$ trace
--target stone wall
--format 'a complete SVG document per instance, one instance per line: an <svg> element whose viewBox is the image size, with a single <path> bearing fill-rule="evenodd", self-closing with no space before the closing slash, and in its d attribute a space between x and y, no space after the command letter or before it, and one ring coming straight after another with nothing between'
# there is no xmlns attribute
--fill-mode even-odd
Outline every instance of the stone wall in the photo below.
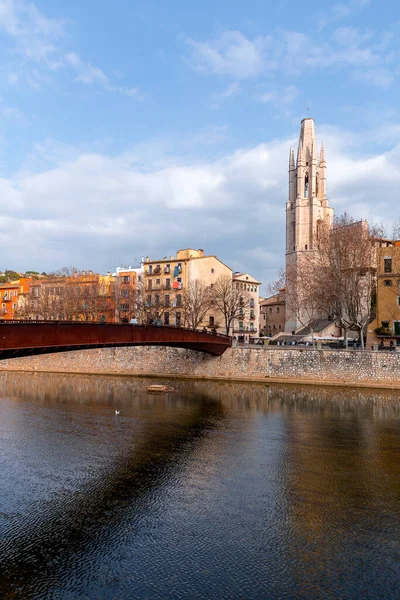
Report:
<svg viewBox="0 0 400 600"><path fill-rule="evenodd" d="M400 353L392 352L312 350L308 349L267 347L255 348L233 348L228 350L220 357L214 357L194 351L164 347L129 347L123 348L97 349L14 359L0 361L0 370L19 370L146 375L164 376L168 375L187 376L202 378L303 381L319 383L326 382L334 382L338 384L371 383L400 385Z"/></svg>

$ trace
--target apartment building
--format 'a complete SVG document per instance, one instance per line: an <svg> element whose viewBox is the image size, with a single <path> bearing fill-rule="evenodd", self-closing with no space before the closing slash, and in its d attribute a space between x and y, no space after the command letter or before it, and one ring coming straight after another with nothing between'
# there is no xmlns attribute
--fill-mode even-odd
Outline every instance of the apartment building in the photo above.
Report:
<svg viewBox="0 0 400 600"><path fill-rule="evenodd" d="M132 319L140 320L140 312L138 309L138 301L137 297L138 289L143 283L143 265L137 268L130 267L117 267L116 271L113 275L115 278L115 322L128 322Z"/></svg>
<svg viewBox="0 0 400 600"><path fill-rule="evenodd" d="M145 306L148 310L148 314L152 315L151 308L155 307L154 315L166 325L185 326L184 298L190 284L198 281L207 286L212 287L218 278L222 276L232 277L232 270L214 255L205 255L203 249L188 249L178 250L175 256L165 257L160 260L151 260L148 256L144 262L144 282ZM222 332L224 319L212 305L201 326L212 328Z"/></svg>
<svg viewBox="0 0 400 600"><path fill-rule="evenodd" d="M232 329L232 333L237 339L239 343L246 343L259 336L259 288L261 284L253 277L247 273L234 273L232 277L232 284L237 292L243 292L249 298L248 307L246 305L241 311L236 321L235 319Z"/></svg>
<svg viewBox="0 0 400 600"><path fill-rule="evenodd" d="M283 288L276 294L267 298L260 302L260 320L259 325L260 335L272 337L273 336L284 331L286 315L285 314L285 289Z"/></svg>
<svg viewBox="0 0 400 600"><path fill-rule="evenodd" d="M18 317L18 310L27 294L28 294L32 283L32 278L22 277L20 279L7 283L0 284L0 318L6 320L12 320Z"/></svg>
<svg viewBox="0 0 400 600"><path fill-rule="evenodd" d="M367 342L368 348L371 344L378 343L382 343L388 345L390 339L400 345L400 241L392 241L394 242L381 243L377 251L377 272L376 295L376 316L372 322L368 325L367 332Z"/></svg>

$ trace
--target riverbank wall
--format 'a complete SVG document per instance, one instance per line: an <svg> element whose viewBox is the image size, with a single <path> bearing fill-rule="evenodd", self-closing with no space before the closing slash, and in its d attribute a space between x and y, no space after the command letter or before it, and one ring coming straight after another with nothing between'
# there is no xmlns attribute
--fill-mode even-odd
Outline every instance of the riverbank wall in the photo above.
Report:
<svg viewBox="0 0 400 600"><path fill-rule="evenodd" d="M228 349L220 358L194 351L175 348L145 346L86 350L4 360L0 362L0 371L23 371L121 375L163 377L187 377L199 379L217 379L239 381L269 381L337 385L349 385L400 388L400 352L346 351L323 350L304 348L282 348L272 347L248 348L244 347Z"/></svg>

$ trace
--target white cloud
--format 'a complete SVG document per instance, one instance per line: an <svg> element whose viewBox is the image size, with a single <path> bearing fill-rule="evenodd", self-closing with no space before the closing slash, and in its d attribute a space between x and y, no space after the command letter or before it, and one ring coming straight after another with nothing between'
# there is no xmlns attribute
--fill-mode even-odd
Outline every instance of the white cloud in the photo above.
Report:
<svg viewBox="0 0 400 600"><path fill-rule="evenodd" d="M223 91L212 94L210 100L210 107L216 109L220 108L226 101L239 95L242 90L242 85L238 82L233 82L226 87Z"/></svg>
<svg viewBox="0 0 400 600"><path fill-rule="evenodd" d="M292 85L279 90L275 89L264 92L256 96L256 100L261 103L270 103L275 106L282 106L286 107L292 104L297 98L299 94L299 90L296 86Z"/></svg>
<svg viewBox="0 0 400 600"><path fill-rule="evenodd" d="M357 76L361 68L365 74L364 80L379 86L389 86L393 78L389 71L390 66L397 65L395 46L397 38L386 31L378 34L370 30L364 31L351 27L338 27L329 38L325 35L322 41L300 32L280 30L269 36L257 36L252 39L245 37L240 31L225 31L213 40L200 42L188 40L191 49L190 64L202 74L230 76L237 80L259 77L266 74L297 78L306 71L335 68L348 69Z"/></svg>
<svg viewBox="0 0 400 600"><path fill-rule="evenodd" d="M239 79L243 79L259 75L265 67L265 51L271 44L272 39L267 36L260 36L250 40L238 31L226 31L213 40L206 42L198 42L194 40L188 40L192 50L192 57L193 63L197 69L204 73L209 74L229 75Z"/></svg>
<svg viewBox="0 0 400 600"><path fill-rule="evenodd" d="M112 84L109 77L100 68L85 61L74 51L65 52L63 48L64 43L66 22L61 19L55 19L49 18L42 14L33 3L28 3L23 0L0 0L0 30L7 34L13 42L20 58L13 66L13 70L8 74L8 82L13 85L17 84L23 74L24 80L34 89L40 89L44 86L52 86L52 76L57 72L72 69L75 73L75 80L84 84L100 85L106 91L118 93L138 99L142 97L138 89Z"/></svg>
<svg viewBox="0 0 400 600"><path fill-rule="evenodd" d="M180 247L195 246L217 254L229 265L252 273L264 283L284 263L285 207L287 192L287 164L289 147L296 142L295 131L292 139L274 141L247 148L238 148L235 152L213 160L202 161L174 156L152 156L149 148L147 160L139 150L117 156L110 156L103 153L80 153L62 145L47 143L38 148L50 166L34 172L25 170L8 179L0 179L0 239L3 266L25 269L47 270L69 264L106 271L122 261L129 261L148 254L156 258L174 252ZM387 221L398 216L392 209L397 205L400 173L397 167L400 160L400 145L373 155L365 154L363 137L340 130L319 126L320 140L323 134L328 164L327 185L330 202L338 213L345 209L356 217L367 217L372 220ZM254 247L259 247L258 258L254 254ZM382 132L377 131L377 139L381 140Z"/></svg>

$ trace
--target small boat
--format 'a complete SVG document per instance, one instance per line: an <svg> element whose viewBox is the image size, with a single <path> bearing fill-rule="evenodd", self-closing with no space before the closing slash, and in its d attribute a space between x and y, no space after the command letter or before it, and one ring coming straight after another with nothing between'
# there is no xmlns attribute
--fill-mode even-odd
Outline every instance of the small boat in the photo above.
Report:
<svg viewBox="0 0 400 600"><path fill-rule="evenodd" d="M148 392L153 393L163 393L167 392L172 391L172 389L165 385L150 385L148 388Z"/></svg>

